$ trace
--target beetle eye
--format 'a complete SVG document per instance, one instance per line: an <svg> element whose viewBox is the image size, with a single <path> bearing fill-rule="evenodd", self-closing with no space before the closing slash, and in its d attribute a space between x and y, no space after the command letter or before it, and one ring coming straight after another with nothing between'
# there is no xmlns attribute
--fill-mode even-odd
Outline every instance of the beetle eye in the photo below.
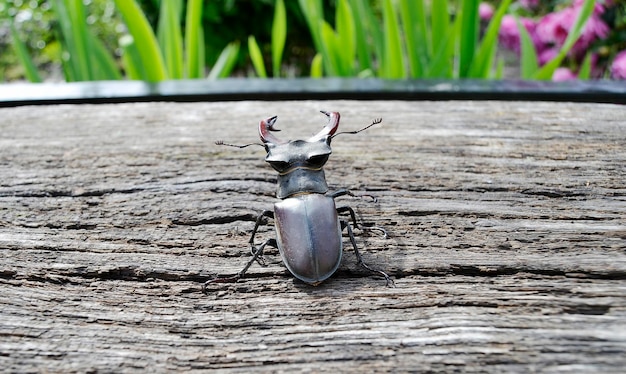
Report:
<svg viewBox="0 0 626 374"><path fill-rule="evenodd" d="M282 161L269 161L270 165L276 170L279 171L283 171L289 168L290 167L290 163Z"/></svg>
<svg viewBox="0 0 626 374"><path fill-rule="evenodd" d="M307 161L310 164L318 166L323 166L327 161L329 157L328 153L323 155L318 155L309 157Z"/></svg>

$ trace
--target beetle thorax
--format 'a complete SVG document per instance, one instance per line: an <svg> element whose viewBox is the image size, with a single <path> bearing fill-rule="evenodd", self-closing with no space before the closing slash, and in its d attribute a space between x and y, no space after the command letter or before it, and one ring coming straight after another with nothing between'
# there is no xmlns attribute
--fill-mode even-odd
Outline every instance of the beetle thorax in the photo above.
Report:
<svg viewBox="0 0 626 374"><path fill-rule="evenodd" d="M265 159L279 174L277 197L283 199L295 194L308 193L326 193L328 189L325 179L323 167L332 151L330 147L330 138L327 136L313 141L297 140L279 144L265 144L268 153Z"/></svg>

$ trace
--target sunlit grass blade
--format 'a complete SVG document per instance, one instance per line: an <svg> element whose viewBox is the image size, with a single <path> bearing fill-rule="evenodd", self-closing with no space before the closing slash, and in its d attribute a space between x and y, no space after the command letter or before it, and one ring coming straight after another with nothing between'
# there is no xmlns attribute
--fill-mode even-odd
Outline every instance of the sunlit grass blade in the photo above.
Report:
<svg viewBox="0 0 626 374"><path fill-rule="evenodd" d="M519 19L516 19L520 35L521 55L520 61L521 77L523 79L531 79L533 75L537 72L538 68L538 59L536 51L532 39L525 26L521 23Z"/></svg>
<svg viewBox="0 0 626 374"><path fill-rule="evenodd" d="M300 7L305 18L313 40L316 51L320 52L323 56L322 61L325 73L330 76L336 76L339 74L337 70L338 68L333 56L330 55L334 52L334 38L329 38L330 34L328 28L323 25L327 25L334 32L330 26L324 21L324 17L322 0L299 0Z"/></svg>
<svg viewBox="0 0 626 374"><path fill-rule="evenodd" d="M181 79L184 77L183 66L183 44L182 33L180 25L180 17L182 9L182 2L178 0L161 1L160 9L159 22L157 28L157 36L161 50L164 56L169 78L176 79Z"/></svg>
<svg viewBox="0 0 626 374"><path fill-rule="evenodd" d="M496 54L498 42L498 34L502 19L511 3L513 0L504 0L500 5L496 11L490 22L472 62L468 76L474 78L489 78Z"/></svg>
<svg viewBox="0 0 626 374"><path fill-rule="evenodd" d="M34 62L28 52L26 45L22 41L12 21L11 20L10 25L12 39L12 43L18 58L25 71L25 74L28 80L33 83L38 83L43 82L37 70Z"/></svg>
<svg viewBox="0 0 626 374"><path fill-rule="evenodd" d="M398 21L392 0L383 0L383 16L385 48L384 51L384 57L382 63L381 76L385 78L396 79L405 77L404 58L402 51L401 40L401 34L398 25Z"/></svg>
<svg viewBox="0 0 626 374"><path fill-rule="evenodd" d="M459 78L466 78L469 74L469 70L475 55L479 34L479 16L478 14L479 0L462 0L461 5L461 28L458 36L459 40Z"/></svg>
<svg viewBox="0 0 626 374"><path fill-rule="evenodd" d="M258 77L267 78L267 75L264 63L264 59L261 51L256 41L255 37L251 35L248 39L248 48L251 61Z"/></svg>
<svg viewBox="0 0 626 374"><path fill-rule="evenodd" d="M454 73L454 59L455 47L461 24L461 18L457 18L455 22L451 22L450 15L449 5L447 0L431 1L431 26L429 52L427 60L428 62L425 68L426 76L430 78L453 78Z"/></svg>
<svg viewBox="0 0 626 374"><path fill-rule="evenodd" d="M425 72L425 76L429 78L452 78L453 60L453 50L456 31L456 27L454 27L449 29L437 46Z"/></svg>
<svg viewBox="0 0 626 374"><path fill-rule="evenodd" d="M201 26L203 5L202 0L189 0L187 4L185 36L185 67L186 77L191 79L204 77L204 64L200 62L204 60L204 56L200 56L200 45L202 28Z"/></svg>
<svg viewBox="0 0 626 374"><path fill-rule="evenodd" d="M56 0L52 2L52 8L55 18L57 21L56 33L58 38L61 42L63 48L63 52L61 58L66 81L70 82L80 80L82 79L80 65L78 59L76 43L73 38L72 27L72 23L66 3L64 0Z"/></svg>
<svg viewBox="0 0 626 374"><path fill-rule="evenodd" d="M167 72L164 61L155 36L144 14L141 9L137 4L135 0L114 0L117 8L122 16L128 29L134 40L138 52L141 59L141 69L145 70L145 76L147 81L159 81L167 79Z"/></svg>
<svg viewBox="0 0 626 374"><path fill-rule="evenodd" d="M357 1L365 6L363 6L362 18L356 18L361 22L365 23L367 32L372 41L370 56L373 55L377 58L379 65L384 55L384 45L383 26L376 16L375 11L369 1ZM377 67L380 71L380 66Z"/></svg>
<svg viewBox="0 0 626 374"><path fill-rule="evenodd" d="M323 66L322 55L318 52L314 57L311 63L310 76L312 78L322 78L323 74Z"/></svg>
<svg viewBox="0 0 626 374"><path fill-rule="evenodd" d="M127 77L133 80L147 80L146 70L142 68L142 59L132 36L128 34L126 34L119 39L119 44L122 49L122 61L124 65Z"/></svg>
<svg viewBox="0 0 626 374"><path fill-rule="evenodd" d="M272 71L273 77L279 77L282 61L282 57L286 40L287 29L286 10L283 0L277 0L276 2L271 34L272 34L271 44L272 58Z"/></svg>
<svg viewBox="0 0 626 374"><path fill-rule="evenodd" d="M422 0L400 0L400 12L402 20L402 24L406 41L406 49L409 63L410 75L413 78L419 78L423 76L424 62L428 54L428 40L426 30L426 19Z"/></svg>
<svg viewBox="0 0 626 374"><path fill-rule="evenodd" d="M92 69L93 73L92 80L117 80L122 79L122 77L116 62L113 57L106 48L103 43L90 32L88 31L87 40L91 48L90 60L94 68Z"/></svg>
<svg viewBox="0 0 626 374"><path fill-rule="evenodd" d="M353 75L356 52L356 36L355 23L352 11L347 0L340 0L337 4L336 17L337 41L339 48L336 49L337 56L341 66L342 75L347 76Z"/></svg>
<svg viewBox="0 0 626 374"><path fill-rule="evenodd" d="M431 57L435 55L440 45L448 36L450 28L450 13L448 0L437 0L435 1L431 1L431 41L428 46Z"/></svg>
<svg viewBox="0 0 626 374"><path fill-rule="evenodd" d="M230 75L236 63L239 52L240 47L240 43L237 41L228 44L221 53L217 60L215 64L212 68L209 74L208 79L224 78Z"/></svg>
<svg viewBox="0 0 626 374"><path fill-rule="evenodd" d="M497 62L495 73L493 76L494 79L503 79L504 75L505 66L505 62L504 59L500 58L499 58Z"/></svg>
<svg viewBox="0 0 626 374"><path fill-rule="evenodd" d="M322 20L319 25L320 31L323 61L328 75L331 76L342 76L341 65L337 52L337 37L334 30L327 22Z"/></svg>
<svg viewBox="0 0 626 374"><path fill-rule="evenodd" d="M370 4L359 0L350 0L350 6L352 10L354 18L358 22L355 22L355 41L357 58L358 58L359 69L363 70L371 68L373 64L371 59L373 54L368 39L368 34L370 34L367 19L365 6Z"/></svg>
<svg viewBox="0 0 626 374"><path fill-rule="evenodd" d="M304 16L310 31L313 40L314 46L317 51L322 51L322 45L320 25L320 20L323 20L323 8L321 0L299 0L300 8Z"/></svg>
<svg viewBox="0 0 626 374"><path fill-rule="evenodd" d="M586 80L590 79L592 70L592 52L589 52L585 57L582 63L578 72L578 79L585 80Z"/></svg>
<svg viewBox="0 0 626 374"><path fill-rule="evenodd" d="M204 77L206 73L206 48L205 41L204 28L201 23L198 28L198 37L196 59L197 57L197 64L199 68L199 73L201 77ZM239 43L237 40L237 55L239 48Z"/></svg>
<svg viewBox="0 0 626 374"><path fill-rule="evenodd" d="M583 4L580 8L579 13L562 47L554 58L537 71L533 76L534 79L545 80L549 80L561 63L580 36L587 21L593 12L595 4L595 0L585 0Z"/></svg>
<svg viewBox="0 0 626 374"><path fill-rule="evenodd" d="M88 36L85 11L82 0L66 0L69 13L72 25L72 32L76 47L75 51L80 71L80 80L88 81L93 79L93 75L90 62L90 48L87 40Z"/></svg>

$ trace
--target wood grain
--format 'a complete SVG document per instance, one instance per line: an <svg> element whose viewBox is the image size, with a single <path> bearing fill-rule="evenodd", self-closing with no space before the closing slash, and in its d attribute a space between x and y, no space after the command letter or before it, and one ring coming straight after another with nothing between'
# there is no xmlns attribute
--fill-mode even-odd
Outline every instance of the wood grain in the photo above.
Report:
<svg viewBox="0 0 626 374"><path fill-rule="evenodd" d="M141 103L0 108L0 366L7 372L154 372L220 369L236 372L262 371L349 372L397 371L466 372L620 372L626 364L626 108L616 105L524 102L470 102L329 101L245 102L209 103ZM355 130L382 116L385 122L357 135L341 135L333 140L333 154L325 170L331 189L349 188L357 194L377 195L377 203L365 198L339 197L338 205L352 205L364 222L385 227L390 233L388 240L356 230L365 260L395 277L396 289L356 267L354 253L347 251L338 273L315 288L292 279L274 249L267 252L268 267L253 266L239 283L213 287L208 295L201 294L201 283L214 274L233 274L242 268L249 256L248 237L258 213L273 206L276 176L264 160L264 149L254 146L243 149L214 146L216 139L239 144L257 142L257 121L277 114L281 138L306 138L326 123L319 109L338 111L342 114L341 130ZM271 223L260 228L259 241L273 236Z"/></svg>

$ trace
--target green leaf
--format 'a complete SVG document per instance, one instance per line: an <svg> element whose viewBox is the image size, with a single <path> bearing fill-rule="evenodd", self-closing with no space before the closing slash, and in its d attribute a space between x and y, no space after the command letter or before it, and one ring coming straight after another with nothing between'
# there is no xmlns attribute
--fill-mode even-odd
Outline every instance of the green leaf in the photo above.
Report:
<svg viewBox="0 0 626 374"><path fill-rule="evenodd" d="M153 82L168 79L167 70L155 36L144 14L141 9L137 4L135 0L114 0L117 8L122 16L128 29L134 40L141 61L141 65L136 67L145 71L145 80Z"/></svg>
<svg viewBox="0 0 626 374"><path fill-rule="evenodd" d="M187 6L185 36L185 66L186 77L191 79L196 78L200 78L204 76L204 53L203 30L201 23L202 19L202 13L203 5L202 0L189 0Z"/></svg>
<svg viewBox="0 0 626 374"><path fill-rule="evenodd" d="M350 0L350 6L354 15L354 19L359 21L354 23L355 27L355 39L356 50L359 66L362 69L369 69L373 65L371 57L373 56L371 45L368 40L369 29L370 29L367 19L366 13L368 10L366 6L369 8L369 2L365 2L358 0Z"/></svg>
<svg viewBox="0 0 626 374"><path fill-rule="evenodd" d="M578 79L585 80L586 80L590 79L591 75L592 65L592 52L588 52L583 61L580 67L578 74Z"/></svg>
<svg viewBox="0 0 626 374"><path fill-rule="evenodd" d="M429 78L452 78L453 50L454 43L456 32L456 25L454 28L450 28L443 38L438 44L439 46L435 51L426 71L425 76Z"/></svg>
<svg viewBox="0 0 626 374"><path fill-rule="evenodd" d="M35 64L29 54L26 45L22 41L14 24L11 19L10 26L12 39L12 43L15 50L17 56L25 70L25 73L28 80L33 83L38 83L43 82L36 68Z"/></svg>
<svg viewBox="0 0 626 374"><path fill-rule="evenodd" d="M283 0L277 0L276 3L272 27L272 38L271 42L272 58L272 67L273 77L280 77L280 70L282 62L282 56L286 40L287 28L286 12L284 2Z"/></svg>
<svg viewBox="0 0 626 374"><path fill-rule="evenodd" d="M71 30L73 39L75 44L75 49L74 51L79 71L78 80L85 81L93 79L93 76L90 61L90 50L87 39L88 39L85 10L82 0L66 0L66 9L68 10L70 19L72 26Z"/></svg>
<svg viewBox="0 0 626 374"><path fill-rule="evenodd" d="M425 67L425 76L429 78L453 78L455 45L457 40L457 34L460 34L461 20L459 16L453 24L450 20L448 0L431 1L431 19L430 48L426 66Z"/></svg>
<svg viewBox="0 0 626 374"><path fill-rule="evenodd" d="M337 37L334 30L327 22L322 20L320 23L320 29L323 61L324 61L328 75L333 76L342 76L341 65L337 52Z"/></svg>
<svg viewBox="0 0 626 374"><path fill-rule="evenodd" d="M128 34L126 34L119 39L119 44L123 51L122 60L128 77L132 80L148 80L145 69L142 68L142 61L141 56L132 36Z"/></svg>
<svg viewBox="0 0 626 374"><path fill-rule="evenodd" d="M404 57L402 52L401 39L401 34L398 25L398 21L392 0L383 0L383 17L385 45L383 63L382 75L384 78L397 79L402 78L406 76L404 65Z"/></svg>
<svg viewBox="0 0 626 374"><path fill-rule="evenodd" d="M450 28L450 15L448 0L437 0L435 1L431 1L431 42L429 45L430 57L434 56L439 46L446 37L447 39Z"/></svg>
<svg viewBox="0 0 626 374"><path fill-rule="evenodd" d="M531 37L525 27L517 17L516 19L520 35L521 53L520 63L521 65L521 79L531 79L533 75L537 72L539 66L538 61L537 54Z"/></svg>
<svg viewBox="0 0 626 374"><path fill-rule="evenodd" d="M311 63L311 67L310 74L311 78L321 78L323 75L323 66L322 55L318 52L314 57Z"/></svg>
<svg viewBox="0 0 626 374"><path fill-rule="evenodd" d="M513 0L504 0L500 5L490 22L483 38L471 64L469 75L469 77L476 78L489 78L490 74L495 58L498 42L498 34L502 20L512 1Z"/></svg>
<svg viewBox="0 0 626 374"><path fill-rule="evenodd" d="M323 16L323 6L321 0L299 0L300 8L304 16L310 31L314 44L316 51L322 51L322 45L320 25L320 21L324 19Z"/></svg>
<svg viewBox="0 0 626 374"><path fill-rule="evenodd" d="M400 11L404 33L406 40L406 49L408 57L411 78L419 78L423 76L424 64L428 57L428 47L429 43L426 28L426 18L424 10L424 5L422 0L400 0Z"/></svg>
<svg viewBox="0 0 626 374"><path fill-rule="evenodd" d="M159 22L157 28L157 36L161 50L164 55L166 65L170 78L175 79L181 79L184 77L183 66L183 42L182 33L180 25L180 16L182 9L182 2L179 0L168 0L166 1L161 1L160 9Z"/></svg>
<svg viewBox="0 0 626 374"><path fill-rule="evenodd" d="M94 66L92 80L117 80L122 79L122 76L116 63L116 62L112 56L101 41L94 36L90 31L88 34L88 42L91 47L91 51L90 60L92 65Z"/></svg>
<svg viewBox="0 0 626 374"><path fill-rule="evenodd" d="M340 71L341 70L343 76L349 76L353 75L355 58L356 56L356 29L351 8L347 0L340 0L337 4L336 18L337 40L337 47L335 51L337 54L338 60L341 65Z"/></svg>
<svg viewBox="0 0 626 374"><path fill-rule="evenodd" d="M503 79L504 76L505 62L503 58L499 58L497 62L496 70L494 75L493 78L498 79Z"/></svg>
<svg viewBox="0 0 626 374"><path fill-rule="evenodd" d="M550 80L555 70L559 67L561 63L580 36L587 21L593 12L595 4L595 0L585 0L575 21L573 26L568 35L562 47L554 58L546 64L533 75L533 79Z"/></svg>
<svg viewBox="0 0 626 374"><path fill-rule="evenodd" d="M225 78L230 75L237 61L237 58L239 53L240 43L237 41L230 43L224 48L210 72L208 78L209 79Z"/></svg>
<svg viewBox="0 0 626 374"><path fill-rule="evenodd" d="M80 65L79 65L77 48L74 41L72 30L72 21L67 7L65 1L61 0L56 0L52 2L52 8L55 18L57 21L56 34L61 43L63 51L61 59L66 80L68 82L80 80L82 79Z"/></svg>
<svg viewBox="0 0 626 374"><path fill-rule="evenodd" d="M478 44L479 28L479 22L480 22L478 13L479 1L477 0L462 0L461 5L461 25L459 37L460 52L459 55L459 77L463 78L468 77L470 68L476 51L476 45Z"/></svg>
<svg viewBox="0 0 626 374"><path fill-rule="evenodd" d="M352 8L354 9L360 9L355 19L359 20L358 24L363 23L368 37L372 43L368 43L369 53L370 56L375 55L379 63L384 57L384 45L383 26L376 16L375 11L368 1L354 0L358 6ZM379 65L378 70L382 69ZM369 65L373 66L374 62Z"/></svg>
<svg viewBox="0 0 626 374"><path fill-rule="evenodd" d="M267 75L265 67L262 53L256 41L255 37L251 35L248 39L248 47L249 53L252 63L257 75L262 78L267 78Z"/></svg>

